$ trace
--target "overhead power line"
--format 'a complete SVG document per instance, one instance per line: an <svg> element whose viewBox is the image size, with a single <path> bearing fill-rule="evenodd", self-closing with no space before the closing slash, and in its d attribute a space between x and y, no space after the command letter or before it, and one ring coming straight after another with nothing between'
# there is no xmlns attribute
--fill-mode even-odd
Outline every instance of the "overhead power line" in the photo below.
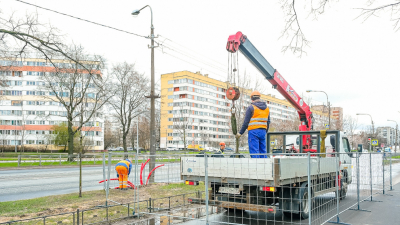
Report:
<svg viewBox="0 0 400 225"><path fill-rule="evenodd" d="M58 14L76 19L90 23L100 26L105 27L111 29L129 34L134 35L140 37L147 38L149 37L145 36L134 33L120 29L116 28L106 25L95 22L88 20L84 19L74 16L64 13L60 12L50 9L46 8L33 4L23 1L19 0L15 0L15 1L20 2L24 4L30 5L41 9L53 12Z"/></svg>

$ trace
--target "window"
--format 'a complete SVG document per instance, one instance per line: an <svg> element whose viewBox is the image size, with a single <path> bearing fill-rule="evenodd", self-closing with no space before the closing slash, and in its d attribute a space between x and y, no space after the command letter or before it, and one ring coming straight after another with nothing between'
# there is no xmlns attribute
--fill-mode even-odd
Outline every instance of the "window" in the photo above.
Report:
<svg viewBox="0 0 400 225"><path fill-rule="evenodd" d="M343 138L342 141L343 144L342 145L344 151L346 152L350 152L349 143L347 138Z"/></svg>
<svg viewBox="0 0 400 225"><path fill-rule="evenodd" d="M45 111L36 111L36 115L45 115Z"/></svg>
<svg viewBox="0 0 400 225"><path fill-rule="evenodd" d="M87 93L87 97L90 98L95 98L95 94L93 93ZM63 97L67 97L69 96L65 96ZM66 93L66 92L65 91L65 93Z"/></svg>
<svg viewBox="0 0 400 225"><path fill-rule="evenodd" d="M22 106L22 101L12 100L11 103L12 106Z"/></svg>

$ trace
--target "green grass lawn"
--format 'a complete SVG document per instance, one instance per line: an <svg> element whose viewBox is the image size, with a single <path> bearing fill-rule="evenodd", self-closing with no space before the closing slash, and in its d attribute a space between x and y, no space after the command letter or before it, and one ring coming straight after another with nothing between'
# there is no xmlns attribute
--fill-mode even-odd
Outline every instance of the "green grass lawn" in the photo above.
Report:
<svg viewBox="0 0 400 225"><path fill-rule="evenodd" d="M157 164L158 163L175 163L180 161L180 159L179 158L167 159L169 158L165 158L163 159L156 159ZM93 160L89 161L82 161L82 165L102 165L103 161L100 159L98 159L94 162ZM60 166L60 165L59 161L52 162L48 162L48 161L42 159L41 166ZM0 167L18 167L18 162L0 162ZM79 164L77 161L71 162L66 161L66 159L62 159L61 166L78 166ZM21 161L20 166L20 167L29 166L39 166L39 162L38 161L32 162L25 162ZM112 164L114 165L120 161L118 160L112 160ZM138 160L139 165L147 160L139 159L141 160ZM108 160L105 161L106 165L108 165ZM134 159L132 162L135 163ZM26 159L29 160L31 159Z"/></svg>

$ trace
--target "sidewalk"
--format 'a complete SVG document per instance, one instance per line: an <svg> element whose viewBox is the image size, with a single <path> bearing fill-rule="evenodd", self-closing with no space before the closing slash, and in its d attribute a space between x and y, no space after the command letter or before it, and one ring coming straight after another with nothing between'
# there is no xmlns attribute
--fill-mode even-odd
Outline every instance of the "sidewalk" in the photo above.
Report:
<svg viewBox="0 0 400 225"><path fill-rule="evenodd" d="M393 186L393 191L385 191L385 193L390 195L385 195L381 194L373 196L373 200L378 200L383 202L369 202L367 201L360 203L360 209L366 209L372 212L358 211L348 210L340 215L341 222L346 223L353 225L385 225L400 224L399 212L400 208L400 182Z"/></svg>

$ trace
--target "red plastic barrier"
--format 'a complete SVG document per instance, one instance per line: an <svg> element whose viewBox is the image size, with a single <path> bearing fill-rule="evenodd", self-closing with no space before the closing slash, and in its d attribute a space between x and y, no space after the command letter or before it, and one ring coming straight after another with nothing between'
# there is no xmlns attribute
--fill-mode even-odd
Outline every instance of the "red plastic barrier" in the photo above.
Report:
<svg viewBox="0 0 400 225"><path fill-rule="evenodd" d="M160 165L154 168L149 174L147 179L146 184L147 185L150 177L153 171L154 171L158 168L164 166L164 164L163 164L161 165Z"/></svg>
<svg viewBox="0 0 400 225"><path fill-rule="evenodd" d="M120 180L117 178L111 178L110 181L113 180ZM103 180L98 183L102 183L108 180Z"/></svg>
<svg viewBox="0 0 400 225"><path fill-rule="evenodd" d="M140 185L143 185L143 179L142 178L143 170L148 162L151 160L149 159L143 164L142 165L140 173ZM152 170L150 173L151 175Z"/></svg>
<svg viewBox="0 0 400 225"><path fill-rule="evenodd" d="M135 188L135 186L129 181L127 181L128 185L130 185L134 190Z"/></svg>
<svg viewBox="0 0 400 225"><path fill-rule="evenodd" d="M142 165L140 167L140 185L143 185L142 170L143 172L143 162Z"/></svg>

